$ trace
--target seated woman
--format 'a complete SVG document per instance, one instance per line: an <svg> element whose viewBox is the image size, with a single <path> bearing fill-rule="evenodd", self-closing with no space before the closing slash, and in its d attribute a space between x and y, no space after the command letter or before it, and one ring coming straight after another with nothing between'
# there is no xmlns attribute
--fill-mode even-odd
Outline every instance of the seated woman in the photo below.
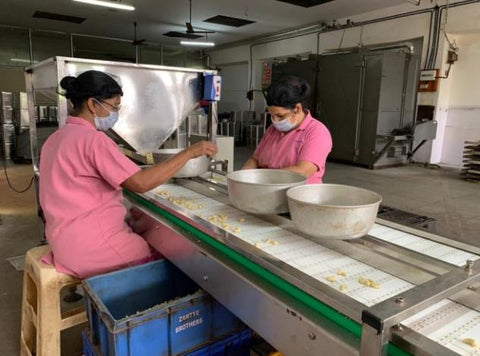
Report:
<svg viewBox="0 0 480 356"><path fill-rule="evenodd" d="M307 103L310 93L309 83L300 78L291 76L283 79L271 86L267 93L266 98L268 109L271 115L272 124L266 131L254 153L245 164L242 169L268 168L273 169L285 169L303 174L308 178L307 183L321 183L325 170L326 159L332 148L332 140L328 129L319 121L313 118L307 108Z"/></svg>
<svg viewBox="0 0 480 356"><path fill-rule="evenodd" d="M39 189L40 203L46 219L45 233L53 254L46 256L43 260L55 265L58 271L82 278L146 262L152 258L149 246L143 238L132 231L125 221L127 211L122 202L122 188L126 188L134 192L145 192L167 181L190 159L204 155L213 156L217 151L216 145L211 142L203 141L191 146L167 161L143 170L127 158L104 132L115 125L119 115L122 92L120 85L110 76L102 72L92 70L83 73L77 77L68 76L61 80L60 85L65 91L65 97L70 100L73 106L73 114L66 119L66 124L49 137L42 147L40 165L40 185Z"/></svg>

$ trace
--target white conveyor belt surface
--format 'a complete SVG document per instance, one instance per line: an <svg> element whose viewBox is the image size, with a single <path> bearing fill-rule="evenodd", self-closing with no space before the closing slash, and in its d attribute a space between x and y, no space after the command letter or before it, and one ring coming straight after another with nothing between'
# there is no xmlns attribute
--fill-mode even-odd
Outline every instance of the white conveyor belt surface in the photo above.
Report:
<svg viewBox="0 0 480 356"><path fill-rule="evenodd" d="M292 232L248 214L231 206L197 193L184 187L172 184L173 185L163 185L154 190L154 199L166 199L195 215L213 224L244 241L253 245L279 260L290 265L295 268L329 286L336 289L367 306L371 306L398 294L415 286L406 281L325 247ZM377 289L365 286L358 282L360 277L375 281L381 286ZM345 276L340 275L339 271L345 272Z"/></svg>
<svg viewBox="0 0 480 356"><path fill-rule="evenodd" d="M480 349L462 341L469 338L475 340L480 344L480 313L448 299L445 299L403 321L402 324L446 347L462 355L480 355Z"/></svg>
<svg viewBox="0 0 480 356"><path fill-rule="evenodd" d="M383 225L375 224L373 228L369 231L369 235L384 241L425 255L460 267L465 265L467 260L476 260L480 259L480 256L452 247L448 246L401 231Z"/></svg>

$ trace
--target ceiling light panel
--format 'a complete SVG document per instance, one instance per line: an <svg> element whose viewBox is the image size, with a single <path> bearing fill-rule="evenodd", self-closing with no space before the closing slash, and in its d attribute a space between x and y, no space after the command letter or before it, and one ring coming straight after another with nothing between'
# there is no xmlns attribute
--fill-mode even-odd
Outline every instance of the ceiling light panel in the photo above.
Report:
<svg viewBox="0 0 480 356"><path fill-rule="evenodd" d="M34 11L36 12L31 17L38 18L52 20L67 22L79 24L85 21L86 19L87 18L72 16L59 14L47 12L38 11Z"/></svg>
<svg viewBox="0 0 480 356"><path fill-rule="evenodd" d="M209 42L191 41L180 41L180 44L186 46L190 46L207 47L211 47L215 46L215 43L213 42Z"/></svg>
<svg viewBox="0 0 480 356"><path fill-rule="evenodd" d="M94 0L74 0L72 1L93 5L106 7L124 10L131 11L135 10L135 7L130 5L124 4L117 2L112 1Z"/></svg>
<svg viewBox="0 0 480 356"><path fill-rule="evenodd" d="M237 18L230 17L221 15L218 15L205 20L203 22L207 22L223 25L234 27L241 27L250 24L255 23L255 21L248 20Z"/></svg>
<svg viewBox="0 0 480 356"><path fill-rule="evenodd" d="M319 5L333 1L334 0L276 0L282 2L283 2L302 7L307 8Z"/></svg>

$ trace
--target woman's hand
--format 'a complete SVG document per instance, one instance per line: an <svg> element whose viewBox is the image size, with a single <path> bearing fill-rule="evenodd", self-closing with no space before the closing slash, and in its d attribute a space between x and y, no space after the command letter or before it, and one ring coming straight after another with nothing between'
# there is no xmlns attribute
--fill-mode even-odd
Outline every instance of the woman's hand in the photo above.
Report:
<svg viewBox="0 0 480 356"><path fill-rule="evenodd" d="M210 141L201 141L192 145L187 149L185 151L188 155L190 158L194 158L199 157L205 155L209 157L211 157L215 156L218 150L217 145L214 143Z"/></svg>
<svg viewBox="0 0 480 356"><path fill-rule="evenodd" d="M253 157L250 157L241 169L241 170L250 169L254 169L258 168L258 160L256 157L252 156Z"/></svg>
<svg viewBox="0 0 480 356"><path fill-rule="evenodd" d="M190 159L206 155L210 157L214 156L217 152L217 145L212 142L206 141L201 141L180 152L168 160L157 164L149 168L141 170L130 177L123 182L122 186L134 192L144 193L167 181L175 175L186 163Z"/></svg>

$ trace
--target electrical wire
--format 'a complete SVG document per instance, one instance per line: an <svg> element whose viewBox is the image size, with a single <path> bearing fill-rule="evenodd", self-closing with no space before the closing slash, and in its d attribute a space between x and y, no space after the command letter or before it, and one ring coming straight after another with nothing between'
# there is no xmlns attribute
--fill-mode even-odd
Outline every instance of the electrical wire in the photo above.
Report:
<svg viewBox="0 0 480 356"><path fill-rule="evenodd" d="M6 157L5 150L3 150L3 154L2 156L4 173L6 178L7 183L10 188L17 193L23 193L29 190L31 187L34 181L34 177L33 175L27 187L23 189L18 189L14 187L10 180L7 172L6 161Z"/></svg>
<svg viewBox="0 0 480 356"><path fill-rule="evenodd" d="M425 60L423 68L426 69L430 69L426 66L428 66L428 59L430 48L431 39L433 34L432 33L433 18L433 14L431 11L430 13L429 30L428 41L426 49L427 49L427 53L425 57Z"/></svg>
<svg viewBox="0 0 480 356"><path fill-rule="evenodd" d="M447 0L447 2L445 10L445 17L442 28L442 31L447 42L448 42L449 46L450 49L455 51L459 50L458 49L454 39L453 44L452 42L449 38L446 31L446 27L448 22L448 15L450 3L449 0Z"/></svg>
<svg viewBox="0 0 480 356"><path fill-rule="evenodd" d="M443 76L436 76L435 78L447 79L449 76L450 71L451 69L452 63L449 63L448 69L445 71L445 75Z"/></svg>
<svg viewBox="0 0 480 356"><path fill-rule="evenodd" d="M441 19L443 10L447 10L447 12L452 8L454 8L460 6L473 4L478 3L480 2L480 0L463 0L465 1L461 1L453 3L448 2L447 5L442 6L440 9L439 20ZM438 43L441 32L440 29L437 32L436 37L436 41L437 45L435 49L435 55L433 59L433 65L436 61L436 59L438 51ZM447 14L447 18L448 18L448 14Z"/></svg>
<svg viewBox="0 0 480 356"><path fill-rule="evenodd" d="M459 49L458 48L456 44L456 43L455 39L453 43L452 42L449 38L446 32L445 31L444 29L443 32L445 38L449 45L449 47L450 49L455 51Z"/></svg>
<svg viewBox="0 0 480 356"><path fill-rule="evenodd" d="M341 49L343 44L344 37L346 29L344 28L342 32L341 38L338 46L338 49Z"/></svg>
<svg viewBox="0 0 480 356"><path fill-rule="evenodd" d="M435 68L437 57L437 56L439 49L438 44L439 46L440 39L440 35L442 31L441 28L442 28L441 21L442 16L443 8L441 8L438 13L437 27L435 33L435 45L436 46L432 47L433 52L433 56L431 65L431 69Z"/></svg>
<svg viewBox="0 0 480 356"><path fill-rule="evenodd" d="M437 51L438 45L438 36L440 28L440 11L438 6L436 6L433 11L435 12L433 14L434 18L433 29L432 34L433 32L430 52L428 58L428 69L433 69L435 65L435 58L434 58Z"/></svg>

